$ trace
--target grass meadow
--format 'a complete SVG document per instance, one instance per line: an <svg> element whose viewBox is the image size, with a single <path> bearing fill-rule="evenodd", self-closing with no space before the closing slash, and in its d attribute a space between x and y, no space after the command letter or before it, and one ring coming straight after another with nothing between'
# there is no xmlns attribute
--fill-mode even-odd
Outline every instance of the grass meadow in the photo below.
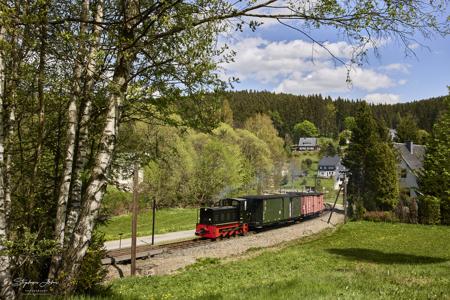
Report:
<svg viewBox="0 0 450 300"><path fill-rule="evenodd" d="M221 261L217 259L205 258L173 275L166 276L125 278L112 282L108 295L95 299L297 299L450 299L450 227L416 225L395 223L351 222L333 231L328 231L306 239L291 242L284 246L271 249L250 249L251 254L242 259ZM72 298L79 300L96 298L87 296Z"/></svg>
<svg viewBox="0 0 450 300"><path fill-rule="evenodd" d="M197 209L191 208L171 208L167 209L162 209L156 211L155 233L159 234L190 229L194 230L197 219ZM125 214L127 215L113 216L105 225L100 226L98 230L104 233L106 240L118 240L120 237L120 233L122 233L122 238L127 238L131 237L131 214ZM137 236L146 236L151 235L152 227L152 211L145 210L147 211L141 211L138 216L138 221Z"/></svg>

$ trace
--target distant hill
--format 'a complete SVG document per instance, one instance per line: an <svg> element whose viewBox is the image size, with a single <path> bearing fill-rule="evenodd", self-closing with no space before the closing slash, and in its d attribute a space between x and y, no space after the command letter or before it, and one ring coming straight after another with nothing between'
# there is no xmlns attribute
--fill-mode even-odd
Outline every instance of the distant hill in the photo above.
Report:
<svg viewBox="0 0 450 300"><path fill-rule="evenodd" d="M324 97L321 95L299 96L290 94L277 94L266 91L246 91L226 92L225 97L228 101L233 112L234 121L236 126L240 127L247 118L257 113L264 113L271 116L281 136L288 134L293 137L292 130L295 124L306 119L314 123L323 135L332 137L335 136L344 129L344 118L348 116L352 116L356 115L358 108L358 101L344 99L338 98L334 100L330 97ZM378 119L382 119L387 126L395 129L399 121L400 117L410 114L416 119L419 127L428 131L431 131L433 125L445 108L443 101L445 96L404 103L392 104L394 105L383 104L371 105L374 113Z"/></svg>

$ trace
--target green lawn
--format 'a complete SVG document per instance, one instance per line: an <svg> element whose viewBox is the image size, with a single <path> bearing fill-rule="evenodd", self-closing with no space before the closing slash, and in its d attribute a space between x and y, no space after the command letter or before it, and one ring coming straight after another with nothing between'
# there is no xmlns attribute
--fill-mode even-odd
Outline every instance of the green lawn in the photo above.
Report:
<svg viewBox="0 0 450 300"><path fill-rule="evenodd" d="M175 275L155 277L127 278L114 281L111 287L111 294L107 299L303 299L450 299L450 227L364 222L351 222L334 232L327 232L311 238L294 242L285 248L271 251L264 251L251 258L229 262L222 262L216 259L205 259Z"/></svg>
<svg viewBox="0 0 450 300"><path fill-rule="evenodd" d="M165 209L157 210L156 215L155 233L158 234L191 229L194 230L197 219L197 209L190 208L190 209L173 208L169 209ZM123 233L122 238L126 238L131 237L131 214L112 217L110 221L104 226L99 227L99 231L105 233L106 240L116 240L120 238L119 234ZM144 236L151 235L152 225L152 212L151 211L142 211L138 217L138 221L137 236Z"/></svg>

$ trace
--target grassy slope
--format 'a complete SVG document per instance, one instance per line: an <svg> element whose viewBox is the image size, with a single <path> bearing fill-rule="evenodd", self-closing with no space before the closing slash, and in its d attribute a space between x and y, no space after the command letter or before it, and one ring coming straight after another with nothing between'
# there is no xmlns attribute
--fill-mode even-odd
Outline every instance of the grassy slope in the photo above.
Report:
<svg viewBox="0 0 450 300"><path fill-rule="evenodd" d="M202 261L175 275L169 276L138 278L128 278L115 281L112 286L113 295L118 299L162 299L302 299L433 299L450 299L450 227L361 222L354 222L343 226L334 233L329 232L306 241L298 241L283 249L274 251L264 251L261 255L243 260L225 263L212 259Z"/></svg>
<svg viewBox="0 0 450 300"><path fill-rule="evenodd" d="M187 230L191 229L194 230L197 219L197 209L184 209L174 208L172 209L161 209L156 212L156 217L155 232L158 234L176 231ZM111 219L106 225L99 228L99 231L104 232L106 240L119 240L119 233L123 233L122 238L127 238L131 236L131 214L126 215L116 216L111 218ZM152 211L144 211L139 214L138 219L138 236L142 236L151 235L152 225Z"/></svg>

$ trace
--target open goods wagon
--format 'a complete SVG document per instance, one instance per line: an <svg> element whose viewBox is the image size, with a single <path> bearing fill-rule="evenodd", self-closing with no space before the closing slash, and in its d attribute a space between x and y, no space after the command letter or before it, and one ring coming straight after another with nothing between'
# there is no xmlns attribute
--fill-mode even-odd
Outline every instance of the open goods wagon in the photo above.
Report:
<svg viewBox="0 0 450 300"><path fill-rule="evenodd" d="M319 193L288 193L286 194L246 196L238 198L229 198L220 200L217 206L209 208L201 208L199 222L196 227L196 235L203 237L212 239L240 234L245 234L250 229L252 229L298 221L303 218L320 214L324 210L323 194Z"/></svg>
<svg viewBox="0 0 450 300"><path fill-rule="evenodd" d="M323 211L324 207L324 201L323 194L321 193L289 193L295 195L299 195L301 198L301 214L303 218L306 217L319 215L318 214Z"/></svg>

